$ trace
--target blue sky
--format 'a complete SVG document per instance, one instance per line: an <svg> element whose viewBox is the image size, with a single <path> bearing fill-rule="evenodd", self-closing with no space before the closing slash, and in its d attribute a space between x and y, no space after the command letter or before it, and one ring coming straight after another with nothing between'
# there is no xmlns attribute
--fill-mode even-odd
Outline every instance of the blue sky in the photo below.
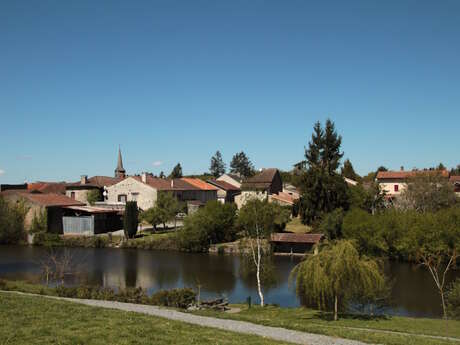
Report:
<svg viewBox="0 0 460 345"><path fill-rule="evenodd" d="M442 161L448 168L460 163L459 121L460 117L460 1L293 1L14 1L0 1L0 183L42 180L78 180L80 175L112 175L120 143L127 173L170 171L177 162L181 162L185 173L200 173L208 169L211 155L219 148L227 164L234 153L244 149L257 167L277 167L285 170L301 159L315 121L331 117L343 139L343 149L359 173L364 174L380 165L395 169L433 166Z"/></svg>

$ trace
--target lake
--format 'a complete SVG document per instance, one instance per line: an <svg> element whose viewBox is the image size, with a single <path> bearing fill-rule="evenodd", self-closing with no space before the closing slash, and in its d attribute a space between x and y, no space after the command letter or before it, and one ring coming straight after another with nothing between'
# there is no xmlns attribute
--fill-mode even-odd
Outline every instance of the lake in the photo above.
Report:
<svg viewBox="0 0 460 345"><path fill-rule="evenodd" d="M244 302L250 295L254 304L258 302L255 278L243 278L239 271L240 262L238 256L198 254L128 249L118 249L68 248L79 265L79 275L66 280L66 284L71 285L80 283L113 287L142 287L150 293L160 289L168 289L178 287L189 287L196 288L200 284L202 298L209 298L219 296L226 296L230 302ZM388 262L385 269L392 282L391 303L381 310L387 314L420 317L440 317L441 313L440 299L430 275L424 268L404 263ZM43 247L12 246L0 246L0 278L40 281L40 261L47 254ZM293 286L289 286L288 279L291 270L300 260L296 258L284 257L275 257L275 267L276 283L265 289L265 303L276 304L285 307L292 307L300 305ZM448 277L460 276L458 271Z"/></svg>

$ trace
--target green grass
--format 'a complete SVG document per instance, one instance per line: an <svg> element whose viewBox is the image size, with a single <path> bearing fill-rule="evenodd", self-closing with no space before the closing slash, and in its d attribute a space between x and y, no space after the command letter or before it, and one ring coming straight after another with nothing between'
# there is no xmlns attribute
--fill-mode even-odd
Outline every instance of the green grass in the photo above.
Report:
<svg viewBox="0 0 460 345"><path fill-rule="evenodd" d="M95 345L116 344L120 345L151 344L159 345L168 344L220 344L224 345L245 344L254 344L267 345L280 343L265 339L261 337L245 335L173 321L156 317L128 312L86 306L63 301L50 300L44 297L15 295L7 293L0 293L0 345L7 345L14 344L21 345L76 344Z"/></svg>
<svg viewBox="0 0 460 345"><path fill-rule="evenodd" d="M195 313L203 315L251 322L271 326L287 328L302 331L359 340L364 342L393 345L425 345L460 344L460 322L460 321L448 320L448 337L458 338L459 342L425 338L416 335L446 336L446 321L438 319L395 317L378 317L374 318L356 317L343 317L335 322L331 320L332 315L304 308L282 308L270 306L262 308L254 305L250 310L244 305L236 305L243 310L239 313L233 314L211 311L200 311ZM376 330L412 333L414 335L388 334ZM351 328L364 328L373 331L357 330Z"/></svg>
<svg viewBox="0 0 460 345"><path fill-rule="evenodd" d="M286 228L285 230L290 232L297 233L306 233L311 232L312 228L308 226L301 223L300 217L296 217L286 224Z"/></svg>
<svg viewBox="0 0 460 345"><path fill-rule="evenodd" d="M150 249L161 250L180 250L179 245L178 236L178 232L164 232L166 233L153 234L137 238L131 239L123 243L123 247L128 248Z"/></svg>

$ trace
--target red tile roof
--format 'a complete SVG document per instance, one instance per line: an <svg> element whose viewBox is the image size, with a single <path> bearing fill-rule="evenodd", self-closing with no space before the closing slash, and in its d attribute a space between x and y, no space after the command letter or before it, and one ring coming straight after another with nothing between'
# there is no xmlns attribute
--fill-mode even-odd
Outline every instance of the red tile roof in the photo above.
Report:
<svg viewBox="0 0 460 345"><path fill-rule="evenodd" d="M450 177L449 181L453 183L460 183L460 175L454 175L450 176Z"/></svg>
<svg viewBox="0 0 460 345"><path fill-rule="evenodd" d="M275 233L271 235L271 242L276 242L299 243L306 243L315 244L320 242L324 235L322 234L312 234L308 233L308 234L286 233Z"/></svg>
<svg viewBox="0 0 460 345"><path fill-rule="evenodd" d="M208 180L207 182L218 187L218 188L222 189L226 191L239 191L240 189L240 188L236 186L224 181L214 180Z"/></svg>
<svg viewBox="0 0 460 345"><path fill-rule="evenodd" d="M296 200L300 198L298 197L296 197L288 193L282 192L277 193L279 194L272 194L269 196L273 199L278 200L285 203L289 203L289 204L293 205Z"/></svg>
<svg viewBox="0 0 460 345"><path fill-rule="evenodd" d="M201 190L215 191L219 189L216 187L202 180L195 178L181 178L182 181L184 181L189 184L200 189Z"/></svg>
<svg viewBox="0 0 460 345"><path fill-rule="evenodd" d="M444 177L448 177L449 175L448 171L446 170L438 171L440 170L416 170L412 171L379 171L377 174L377 179L404 179L408 178L413 177L420 174L440 174Z"/></svg>
<svg viewBox="0 0 460 345"><path fill-rule="evenodd" d="M88 178L87 183L81 185L81 181L80 181L73 183L68 184L68 187L83 187L81 186L96 187L101 188L111 186L123 180L123 178L112 177L106 176L95 176Z"/></svg>
<svg viewBox="0 0 460 345"><path fill-rule="evenodd" d="M11 195L15 195L25 199L32 203L38 204L45 207L58 206L81 206L85 205L85 204L70 198L64 195L60 194L52 193L28 192L16 190L11 190L0 193L6 196Z"/></svg>
<svg viewBox="0 0 460 345"><path fill-rule="evenodd" d="M43 193L50 193L65 194L67 183L63 182L37 182L33 183L28 183L26 188L30 191L34 190L39 191Z"/></svg>

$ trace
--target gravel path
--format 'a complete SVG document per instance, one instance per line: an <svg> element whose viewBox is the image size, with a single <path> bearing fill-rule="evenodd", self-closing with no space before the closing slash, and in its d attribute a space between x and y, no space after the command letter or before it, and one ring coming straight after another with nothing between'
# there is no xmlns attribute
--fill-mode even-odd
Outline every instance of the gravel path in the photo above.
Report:
<svg viewBox="0 0 460 345"><path fill-rule="evenodd" d="M170 319L196 325L220 329L233 332L256 335L276 340L306 345L369 345L362 342L303 332L274 327L259 325L247 322L200 316L169 309L153 306L109 301L65 298L59 297L29 294L28 293L10 292L11 293L43 297L73 302L91 306L106 308L139 313Z"/></svg>

